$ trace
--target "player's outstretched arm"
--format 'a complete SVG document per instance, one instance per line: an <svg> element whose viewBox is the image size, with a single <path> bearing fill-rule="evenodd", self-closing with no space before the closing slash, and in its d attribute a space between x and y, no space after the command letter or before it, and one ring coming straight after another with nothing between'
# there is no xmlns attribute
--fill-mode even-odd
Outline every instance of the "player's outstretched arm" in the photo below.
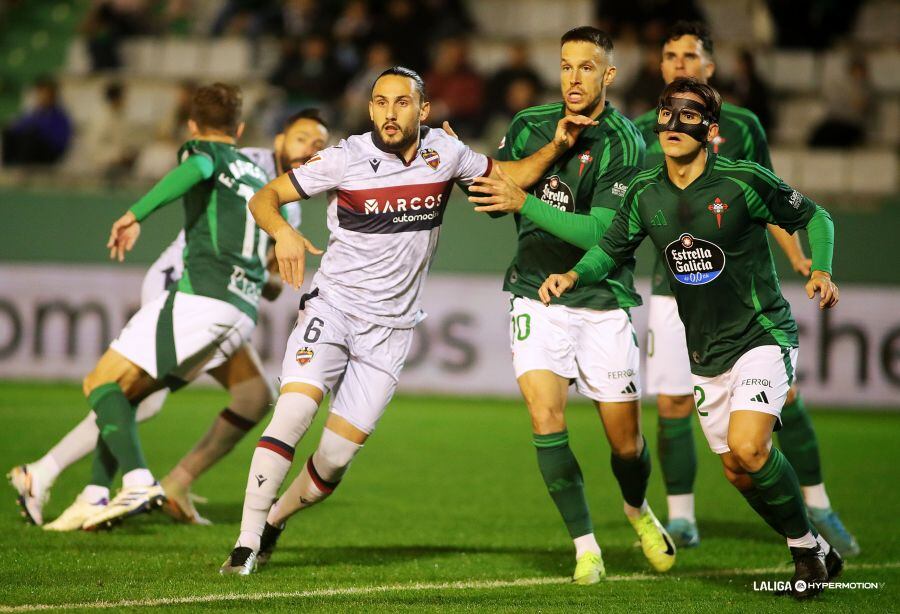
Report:
<svg viewBox="0 0 900 614"><path fill-rule="evenodd" d="M132 249L140 234L140 223L155 211L179 198L195 185L211 177L213 172L213 162L206 156L196 154L190 156L168 173L146 194L113 224L107 246L110 251L110 258L123 261L126 252Z"/></svg>
<svg viewBox="0 0 900 614"><path fill-rule="evenodd" d="M249 200L249 209L258 225L275 240L275 254L281 278L295 289L299 289L303 282L306 250L318 255L324 253L297 231L283 218L280 212L281 205L295 201L302 197L292 183L288 174L284 174L262 188Z"/></svg>
<svg viewBox="0 0 900 614"><path fill-rule="evenodd" d="M583 115L567 115L559 120L553 140L530 156L521 160L511 161L496 161L492 168L491 176L496 178L500 167L518 186L529 188L542 178L546 171L557 158L573 146L581 132L588 126L596 125L597 121Z"/></svg>
<svg viewBox="0 0 900 614"><path fill-rule="evenodd" d="M817 292L820 296L819 309L833 308L839 302L839 291L837 285L831 280L834 239L834 226L830 214L822 207L815 205L816 209L806 226L812 254L812 274L806 285L807 294L810 299L814 298Z"/></svg>
<svg viewBox="0 0 900 614"><path fill-rule="evenodd" d="M791 234L777 225L771 224L767 225L769 231L789 260L794 271L799 274L805 277L809 277L811 270L812 260L805 255L798 233Z"/></svg>

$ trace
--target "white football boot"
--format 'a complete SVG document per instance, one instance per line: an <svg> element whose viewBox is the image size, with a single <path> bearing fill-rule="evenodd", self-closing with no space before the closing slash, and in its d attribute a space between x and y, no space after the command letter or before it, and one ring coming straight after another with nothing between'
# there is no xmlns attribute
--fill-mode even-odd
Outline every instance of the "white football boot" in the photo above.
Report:
<svg viewBox="0 0 900 614"><path fill-rule="evenodd" d="M152 511L159 508L167 501L163 488L156 481L153 485L127 488L122 488L106 507L85 521L82 528L89 531L105 528L110 528L128 517Z"/></svg>

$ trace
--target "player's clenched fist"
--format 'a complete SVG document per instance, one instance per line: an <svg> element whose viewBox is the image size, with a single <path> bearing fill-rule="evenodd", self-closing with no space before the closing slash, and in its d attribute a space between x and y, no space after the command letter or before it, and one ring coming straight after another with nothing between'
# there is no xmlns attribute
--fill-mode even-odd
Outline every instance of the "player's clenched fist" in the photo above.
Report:
<svg viewBox="0 0 900 614"><path fill-rule="evenodd" d="M836 305L839 300L839 291L837 285L831 280L831 276L827 273L822 271L813 271L812 276L805 286L808 298L813 299L817 291L820 296L819 309L825 309L830 308Z"/></svg>
<svg viewBox="0 0 900 614"><path fill-rule="evenodd" d="M107 245L110 250L110 259L116 259L120 262L124 261L125 252L130 251L136 242L140 234L140 225L133 212L129 211L113 223Z"/></svg>
<svg viewBox="0 0 900 614"><path fill-rule="evenodd" d="M539 295L540 299L544 305L549 305L552 297L560 298L566 292L575 286L578 280L578 274L573 271L563 274L551 274L543 283L539 289Z"/></svg>
<svg viewBox="0 0 900 614"><path fill-rule="evenodd" d="M284 282L295 289L299 289L303 282L305 266L305 257L306 251L316 255L321 255L323 251L314 246L310 241L287 225L275 235L275 256L278 263L280 274Z"/></svg>

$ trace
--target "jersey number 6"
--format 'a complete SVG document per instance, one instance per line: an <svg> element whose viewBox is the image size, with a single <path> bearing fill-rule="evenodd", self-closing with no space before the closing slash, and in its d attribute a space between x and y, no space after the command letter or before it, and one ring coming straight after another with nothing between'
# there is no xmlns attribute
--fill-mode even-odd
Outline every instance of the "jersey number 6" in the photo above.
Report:
<svg viewBox="0 0 900 614"><path fill-rule="evenodd" d="M322 332L321 327L324 326L325 322L319 318L315 317L310 320L310 321L304 334L304 341L311 343L317 342Z"/></svg>

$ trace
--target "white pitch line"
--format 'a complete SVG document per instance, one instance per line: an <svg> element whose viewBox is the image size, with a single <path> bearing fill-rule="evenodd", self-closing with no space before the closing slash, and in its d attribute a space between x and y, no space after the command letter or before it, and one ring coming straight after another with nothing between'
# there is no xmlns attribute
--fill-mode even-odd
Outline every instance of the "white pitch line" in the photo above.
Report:
<svg viewBox="0 0 900 614"><path fill-rule="evenodd" d="M464 581L433 583L415 583L291 591L216 594L163 598L57 604L35 604L12 606L0 606L0 612L4 613L41 611L59 609L67 610L80 609L103 609L126 608L239 601L261 601L271 599L281 599L363 595L399 591L482 590L486 589L509 588L567 584L572 580L567 577L535 577L512 580ZM666 575L633 574L608 576L605 582L626 582L659 581L671 578L741 576L784 572L790 569L786 566L763 568L739 568L690 572ZM851 564L850 570L900 569L900 561L899 562Z"/></svg>

